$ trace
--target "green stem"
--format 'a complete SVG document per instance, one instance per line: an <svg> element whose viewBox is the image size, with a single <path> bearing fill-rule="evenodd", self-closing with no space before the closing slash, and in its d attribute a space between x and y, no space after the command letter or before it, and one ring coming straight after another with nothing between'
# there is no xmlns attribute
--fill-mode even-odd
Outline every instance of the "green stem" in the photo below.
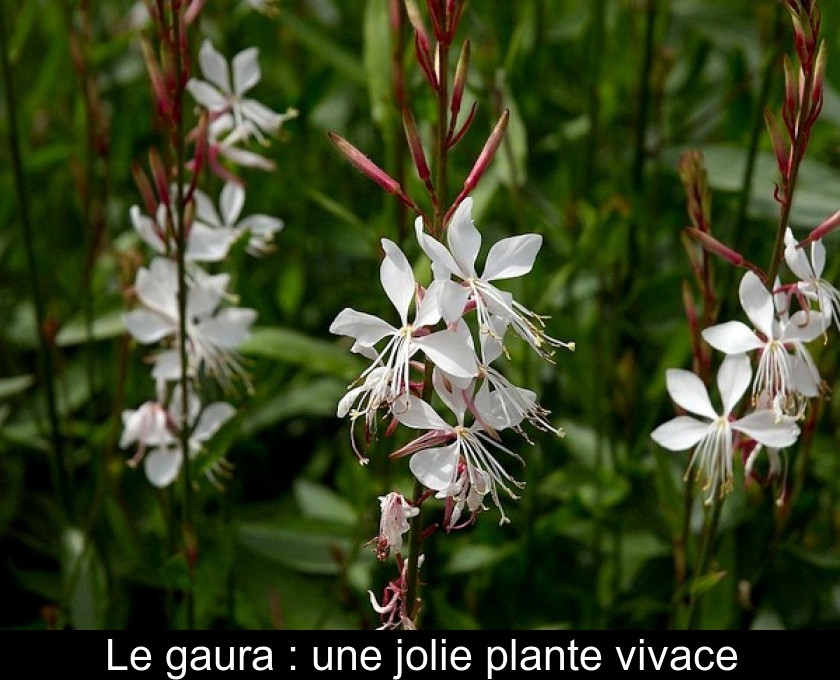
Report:
<svg viewBox="0 0 840 680"><path fill-rule="evenodd" d="M19 221L29 273L29 283L36 320L40 361L40 380L46 396L51 445L53 452L50 462L53 483L66 516L72 520L74 513L71 497L72 473L65 455L54 382L54 371L52 351L52 340L46 335L47 320L33 238L33 231L29 213L28 198L25 185L25 178L18 127L18 108L16 94L12 81L12 68L10 63L5 12L5 5L0 2L0 55L8 120L8 138L13 176L18 207Z"/></svg>
<svg viewBox="0 0 840 680"><path fill-rule="evenodd" d="M174 94L176 117L174 134L176 182L176 226L178 293L178 307L179 321L178 344L181 367L179 383L181 387L181 424L179 435L183 458L184 497L182 514L183 536L188 569L188 583L186 596L187 629L195 629L195 602L194 598L195 576L195 558L197 553L193 523L193 493L189 454L189 372L187 342L187 297L188 291L185 255L187 243L184 188L185 178L185 147L183 117L183 86L180 38L181 32L181 0L172 0L171 8L172 22L172 39L176 76L179 82Z"/></svg>
<svg viewBox="0 0 840 680"><path fill-rule="evenodd" d="M699 622L699 611L698 604L701 596L696 592L697 579L704 577L708 569L713 552L712 548L717 534L724 498L715 500L711 510L711 516L707 512L703 533L700 551L694 573L694 582L689 602L686 620L688 629L695 629Z"/></svg>

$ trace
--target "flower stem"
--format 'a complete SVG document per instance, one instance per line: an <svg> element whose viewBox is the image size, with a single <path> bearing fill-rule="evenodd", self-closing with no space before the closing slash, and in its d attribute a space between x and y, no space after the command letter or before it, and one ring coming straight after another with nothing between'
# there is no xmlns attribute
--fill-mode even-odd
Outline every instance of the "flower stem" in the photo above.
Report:
<svg viewBox="0 0 840 680"><path fill-rule="evenodd" d="M189 373L187 343L187 286L185 253L187 242L184 187L185 179L185 147L183 117L183 106L184 86L181 41L182 34L181 0L171 0L172 38L176 75L178 83L174 93L175 128L174 135L176 184L177 238L178 314L179 318L178 347L180 358L181 413L180 442L183 458L184 493L182 515L183 537L188 569L188 583L186 593L186 628L195 629L195 604L194 599L196 546L193 522L193 493L189 454Z"/></svg>
<svg viewBox="0 0 840 680"><path fill-rule="evenodd" d="M711 514L707 513L701 540L701 544L696 567L694 571L694 582L690 596L686 620L686 629L695 629L699 622L700 611L697 605L702 594L697 592L697 580L703 577L708 569L713 552L712 548L718 529L724 498L719 498L712 505Z"/></svg>

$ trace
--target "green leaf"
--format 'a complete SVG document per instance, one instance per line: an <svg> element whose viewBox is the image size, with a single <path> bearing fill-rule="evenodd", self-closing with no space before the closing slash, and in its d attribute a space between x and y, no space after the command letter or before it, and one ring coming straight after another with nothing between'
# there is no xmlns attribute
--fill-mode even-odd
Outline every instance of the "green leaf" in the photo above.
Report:
<svg viewBox="0 0 840 680"><path fill-rule="evenodd" d="M293 330L276 327L263 327L254 329L249 337L239 348L241 354L265 358L302 367L314 373L332 375L349 380L359 372L358 363L342 346L311 337Z"/></svg>
<svg viewBox="0 0 840 680"><path fill-rule="evenodd" d="M92 325L92 340L100 340L109 339L121 335L125 329L123 321L123 310L115 310L95 319ZM88 333L85 321L77 318L64 325L56 337L56 344L64 347L78 345L87 341Z"/></svg>
<svg viewBox="0 0 840 680"><path fill-rule="evenodd" d="M371 119L381 128L386 120L391 93L390 55L391 39L387 3L380 0L366 0L364 17L364 43L363 60L371 108Z"/></svg>
<svg viewBox="0 0 840 680"><path fill-rule="evenodd" d="M356 514L351 504L336 493L324 486L312 483L304 479L299 479L294 484L294 495L298 505L304 515L313 519L318 519L353 526L356 520Z"/></svg>
<svg viewBox="0 0 840 680"><path fill-rule="evenodd" d="M319 378L279 393L269 400L254 407L253 412L244 420L241 430L243 434L249 434L272 426L281 421L303 416L314 417L330 417L335 415L337 403L346 391L346 383L332 378Z"/></svg>
<svg viewBox="0 0 840 680"><path fill-rule="evenodd" d="M508 556L515 550L515 546L509 545L501 547L482 544L476 544L459 547L446 565L445 572L451 574L469 573L492 566Z"/></svg>
<svg viewBox="0 0 840 680"><path fill-rule="evenodd" d="M242 522L238 528L238 539L243 546L261 556L300 572L309 574L336 575L341 571L340 557L348 552L350 544L347 538L335 535L332 528L309 524L279 526L275 524L248 522Z"/></svg>
<svg viewBox="0 0 840 680"><path fill-rule="evenodd" d="M34 384L34 376L30 375L23 375L10 378L0 379L0 400L7 399L24 391Z"/></svg>

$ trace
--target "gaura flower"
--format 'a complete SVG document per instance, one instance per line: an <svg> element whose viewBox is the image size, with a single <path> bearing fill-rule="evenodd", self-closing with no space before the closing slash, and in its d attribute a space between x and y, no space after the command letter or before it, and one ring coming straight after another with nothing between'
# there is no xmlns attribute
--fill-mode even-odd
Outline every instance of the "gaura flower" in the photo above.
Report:
<svg viewBox="0 0 840 680"><path fill-rule="evenodd" d="M417 294L417 286L411 266L399 247L389 239L382 239L382 246L386 254L380 269L381 285L399 314L400 326L396 327L378 317L349 308L342 310L330 326L330 332L355 338L352 350L373 359L372 363L361 375L357 382L362 386L350 388L357 407L352 409L345 398L339 405L339 415L349 413L354 420L364 414L369 432L375 429L375 415L378 408L389 406L410 390L411 357L418 351L422 351L436 366L459 378L472 378L477 372L475 353L450 330L431 331L441 318L439 299L440 288L433 283L415 305L415 318L410 322L408 317L409 309ZM387 342L381 351L376 351L375 346L387 337Z"/></svg>
<svg viewBox="0 0 840 680"><path fill-rule="evenodd" d="M755 273L747 271L738 287L742 307L758 332L754 331L740 321L729 321L705 329L701 335L712 347L730 355L759 350L760 354L753 387L754 401L761 394L766 394L774 405L778 416L801 412L804 398L817 395L818 389L808 365L809 354L806 359L802 353L808 354L802 343L812 341L824 331L825 319L823 315L800 310L788 318L777 319L775 300ZM795 348L792 355L788 348Z"/></svg>
<svg viewBox="0 0 840 680"><path fill-rule="evenodd" d="M246 378L234 349L247 338L256 315L256 310L232 307L218 308L229 280L229 274L219 274L191 280L187 296L186 315L187 347L191 373L203 368L222 381L223 385L229 386L233 373ZM124 323L129 333L142 344L149 344L171 337L176 338L179 331L179 320L177 296L178 280L176 262L163 258L155 258L148 269L139 268L135 284L135 292L142 306L124 314ZM156 355L153 377L162 380L176 380L180 378L180 353L176 348Z"/></svg>
<svg viewBox="0 0 840 680"><path fill-rule="evenodd" d="M208 80L189 79L186 87L198 103L217 117L227 113L231 115L233 124L231 129L235 132L244 133L245 138L252 136L256 137L260 143L265 143L264 134L276 134L284 121L295 114L291 113L279 114L253 99L243 96L258 83L261 78L257 48L249 48L237 54L231 62L232 71L223 55L217 51L209 40L205 40L199 51L199 62L203 76Z"/></svg>
<svg viewBox="0 0 840 680"><path fill-rule="evenodd" d="M412 505L400 493L393 491L379 498L381 515L378 535L375 540L377 557L383 561L388 555L391 549L398 553L402 550L403 541L402 536L410 529L409 520L419 514L419 508Z"/></svg>
<svg viewBox="0 0 840 680"><path fill-rule="evenodd" d="M418 218L414 224L419 245L432 261L437 277L455 275L469 291L470 299L475 305L481 333L493 334L492 318L497 317L510 326L544 358L549 358L553 353L552 347L564 347L573 351L575 344L560 341L544 333L544 317L536 314L516 301L510 293L498 289L490 282L523 276L530 272L542 243L542 237L534 233L505 238L493 245L487 255L483 272L479 277L474 266L481 246L481 235L474 225L471 216L472 198L465 198L457 208L447 229L448 249L437 240L425 233L422 219Z"/></svg>
<svg viewBox="0 0 840 680"><path fill-rule="evenodd" d="M822 277L826 261L826 250L821 240L812 241L810 262L802 248L797 248L797 243L790 228L785 231L785 249L784 254L787 265L799 281L797 285L798 290L808 299L816 302L820 311L826 318L826 325L830 325L832 321L840 328L840 291Z"/></svg>
<svg viewBox="0 0 840 680"><path fill-rule="evenodd" d="M283 221L277 218L262 214L251 215L239 221L245 201L245 188L235 182L228 182L223 186L219 199L219 208L218 212L209 197L203 191L195 190L194 195L196 206L196 219L217 231L230 234L231 241L235 241L244 236L248 236L247 252L255 256L268 252L275 235L285 227Z"/></svg>
<svg viewBox="0 0 840 680"><path fill-rule="evenodd" d="M487 427L485 422L499 422L498 404L486 390L479 391L473 403L469 403L469 392L447 382L439 371L435 371L433 378L436 393L456 415L457 425L451 426L426 402L410 394L391 408L396 419L406 427L428 431L391 455L397 457L412 454L409 466L413 474L424 486L437 492L436 497L450 499L456 503L456 510L447 528L453 528L465 504L474 515L483 507L481 501L488 492L501 514L500 525L508 522L500 501L498 487L502 488L511 499L519 499L510 486L522 488L524 483L517 481L504 468L489 449L488 445L510 456L524 465L522 458L504 446L498 439L498 435ZM471 425L466 425L466 415L468 411L477 417Z"/></svg>
<svg viewBox="0 0 840 680"><path fill-rule="evenodd" d="M781 448L792 445L798 437L799 429L792 417L776 415L771 409L761 409L750 413L739 419L734 419L731 414L750 384L752 374L749 359L745 354L727 355L718 372L717 383L724 410L719 414L712 406L706 387L696 374L682 369L669 369L666 373L666 386L671 397L677 405L696 416L681 415L657 427L651 434L652 439L661 446L672 451L680 451L695 447L686 474L695 469L698 476L702 475L706 481L703 488L710 491L705 503L711 503L715 498L732 490L732 463L735 433L741 433L768 447Z"/></svg>

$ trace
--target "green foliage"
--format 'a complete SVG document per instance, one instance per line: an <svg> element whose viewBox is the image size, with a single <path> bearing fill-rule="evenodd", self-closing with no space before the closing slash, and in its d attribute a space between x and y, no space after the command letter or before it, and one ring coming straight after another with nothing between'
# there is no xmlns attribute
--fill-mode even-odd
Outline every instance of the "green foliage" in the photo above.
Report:
<svg viewBox="0 0 840 680"><path fill-rule="evenodd" d="M479 104L473 129L454 150L448 198L455 196L503 108L511 112L507 138L474 196L486 240L533 230L546 240L533 274L515 293L546 315L551 335L576 341L578 351L541 366L518 344L504 369L513 382L533 387L566 437L530 432L535 447L515 438L504 440L525 458L523 498L505 503L512 522L499 527L494 509L482 514L476 526L430 538L423 570L426 626L445 628L659 628L679 624L691 597L702 597L699 625L716 628L837 627L840 623L838 405L825 400L812 437L787 460L789 483L797 485L794 505L781 512L774 504L779 488L737 484L725 507L708 571L690 578L707 515L683 479L689 456L656 450L648 433L674 413L663 384L666 367L689 367L691 354L680 289L691 273L679 239L688 219L675 165L682 149L703 149L714 195L715 230L764 263L769 258L777 206L773 199L775 164L768 142L759 144L751 186L743 187L751 133L763 128L762 107L777 108L783 89L777 68L767 102L760 99L763 63L792 44L785 21L777 31L776 3L724 0L645 3L620 0L469 3L464 29L471 37L473 66L465 97ZM263 75L259 99L278 111L292 105L301 112L270 151L277 173L246 172L249 210L280 216L286 223L275 252L256 262L233 256L240 302L259 311L259 324L241 351L255 387L236 396L239 414L195 465L198 504L196 600L199 627L355 628L379 625L367 598L395 577L394 561L379 564L367 543L377 532L379 494L411 487L407 462L386 456L403 443L384 436L367 451L372 463L362 468L352 450L349 422L336 419L336 404L366 364L326 330L342 307L393 315L378 281L380 237L396 239L415 257L411 219L336 153L325 133L335 129L413 191L421 186L402 144L401 120L393 98L387 2L280 2L277 17L263 17L232 2L208 0L200 27L226 55L258 45ZM134 269L149 254L129 235L128 208L140 201L129 170L157 140L151 96L126 3L90 3L92 35L88 56L109 122L107 154L98 157L88 142L89 115L68 42L68 26L79 26L79 3L17 0L9 43L19 101L25 176L47 309L54 375L43 377L10 166L0 166L0 543L1 627L144 628L183 624L188 565L176 516L182 490L155 491L118 446L122 410L141 404L153 388L139 347L123 331L122 312ZM832 40L828 52L828 100L804 167L791 222L811 229L839 208L840 47ZM433 105L420 75L411 69L414 43L405 28L406 95L424 138L432 134ZM45 379L55 385L65 461L55 469L44 400ZM839 354L834 341L817 358L832 387ZM837 36L840 9L824 1L824 31ZM733 273L721 274L719 297L734 311ZM644 72L647 11L654 11L650 69ZM838 240L830 236L827 277L836 281ZM101 209L103 232L96 238L87 195ZM223 457L233 462L232 476L210 480ZM57 493L56 473L66 478L71 495L65 506ZM431 500L427 519L442 516L442 503ZM749 196L745 218L739 223L739 202ZM8 117L0 117L5 145Z"/></svg>

